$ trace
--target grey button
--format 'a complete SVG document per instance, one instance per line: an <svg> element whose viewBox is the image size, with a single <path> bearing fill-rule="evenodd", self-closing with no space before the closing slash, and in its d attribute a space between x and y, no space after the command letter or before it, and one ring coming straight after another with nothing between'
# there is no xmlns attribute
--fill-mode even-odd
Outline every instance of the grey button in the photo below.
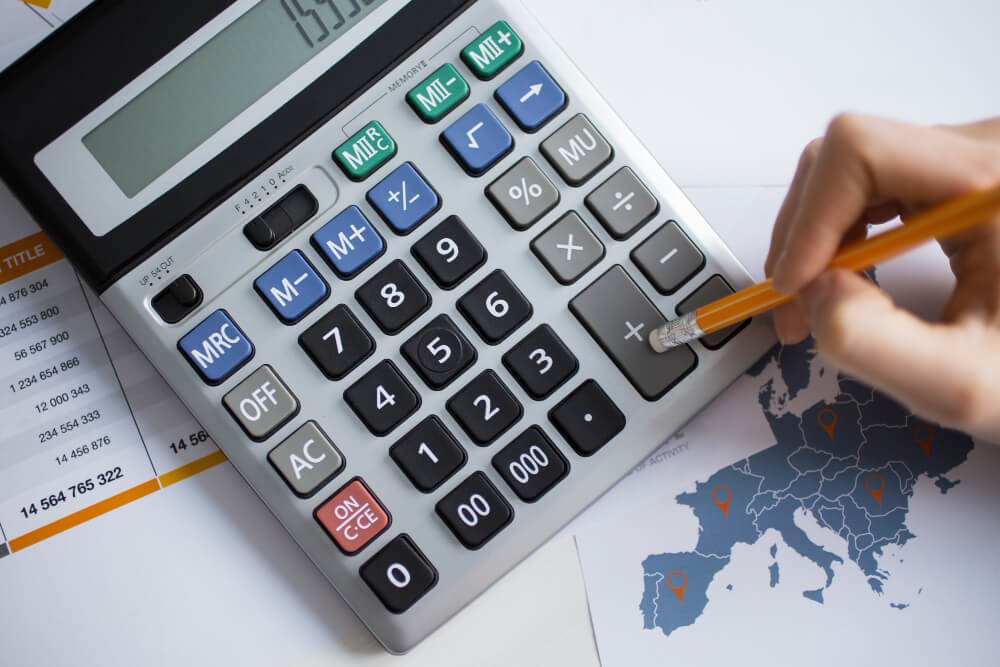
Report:
<svg viewBox="0 0 1000 667"><path fill-rule="evenodd" d="M583 114L578 114L556 131L540 145L540 151L559 173L568 184L576 186L583 183L612 159L613 151L611 146Z"/></svg>
<svg viewBox="0 0 1000 667"><path fill-rule="evenodd" d="M269 452L268 459L295 493L301 497L308 497L312 495L342 469L344 464L343 458L337 450L315 422L309 421Z"/></svg>
<svg viewBox="0 0 1000 667"><path fill-rule="evenodd" d="M654 215L659 208L659 203L629 167L623 167L585 198L585 203L588 208L615 239L622 240L630 236Z"/></svg>
<svg viewBox="0 0 1000 667"><path fill-rule="evenodd" d="M659 292L666 295L671 294L696 274L705 264L704 256L674 221L670 221L654 233L631 253L631 258Z"/></svg>
<svg viewBox="0 0 1000 667"><path fill-rule="evenodd" d="M258 441L264 440L295 415L300 408L297 400L268 365L263 365L223 397L223 403L251 439Z"/></svg>
<svg viewBox="0 0 1000 667"><path fill-rule="evenodd" d="M563 284L570 284L604 257L605 247L575 212L571 211L564 215L540 235L531 242L531 249L559 282Z"/></svg>
<svg viewBox="0 0 1000 667"><path fill-rule="evenodd" d="M697 357L689 346L683 345L662 354L654 352L648 342L649 332L665 323L664 318L620 265L616 264L570 302L570 309L645 399L652 400L659 398L697 366Z"/></svg>
<svg viewBox="0 0 1000 667"><path fill-rule="evenodd" d="M540 170L531 158L524 157L485 189L488 197L512 226L518 230L524 230L536 222L557 205L560 200L560 193L554 185Z"/></svg>
<svg viewBox="0 0 1000 667"><path fill-rule="evenodd" d="M733 289L721 275L714 275L676 306L677 315L683 315L695 310L700 307L733 293ZM714 350L719 348L749 324L750 318L741 322L704 336L699 339L706 348Z"/></svg>

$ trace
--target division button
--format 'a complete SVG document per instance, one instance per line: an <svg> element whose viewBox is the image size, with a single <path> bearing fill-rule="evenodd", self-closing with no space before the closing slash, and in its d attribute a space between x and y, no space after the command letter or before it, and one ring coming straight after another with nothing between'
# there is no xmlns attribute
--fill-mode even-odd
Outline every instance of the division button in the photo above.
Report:
<svg viewBox="0 0 1000 667"><path fill-rule="evenodd" d="M613 158L613 150L611 146L583 114L578 114L556 131L539 146L541 152L569 185L580 186Z"/></svg>
<svg viewBox="0 0 1000 667"><path fill-rule="evenodd" d="M354 181L361 181L385 163L396 154L397 147L395 142L378 121L373 120L337 148L332 157L348 178Z"/></svg>
<svg viewBox="0 0 1000 667"><path fill-rule="evenodd" d="M488 28L478 37L465 46L462 50L461 55L462 59L474 74L481 80L489 80L495 76L520 55L523 51L523 44L518 36L505 21L498 21Z"/></svg>
<svg viewBox="0 0 1000 667"><path fill-rule="evenodd" d="M622 412L595 381L587 380L552 409L549 414L549 418L578 454L589 457L604 446L616 435L624 429L626 421Z"/></svg>
<svg viewBox="0 0 1000 667"><path fill-rule="evenodd" d="M190 275L184 274L173 281L163 290L153 297L151 304L153 308L162 319L169 324L179 322L201 304L203 295L197 284Z"/></svg>
<svg viewBox="0 0 1000 667"><path fill-rule="evenodd" d="M492 442L521 418L523 409L521 405L493 370L485 370L447 402L447 408L473 440L480 445L486 445Z"/></svg>
<svg viewBox="0 0 1000 667"><path fill-rule="evenodd" d="M295 494L304 498L309 497L336 475L344 466L344 459L325 434L314 421L309 421L294 432L280 444L269 452L268 459Z"/></svg>
<svg viewBox="0 0 1000 667"><path fill-rule="evenodd" d="M655 232L631 253L632 260L660 293L667 295L672 294L697 273L705 264L705 257L674 221L670 221Z"/></svg>
<svg viewBox="0 0 1000 667"><path fill-rule="evenodd" d="M397 259L392 261L356 291L356 298L384 332L388 334L394 334L404 328L430 306L431 298L402 261Z"/></svg>
<svg viewBox="0 0 1000 667"><path fill-rule="evenodd" d="M618 240L625 240L656 214L659 208L658 201L639 179L629 167L620 169L585 198L585 204L606 229L611 236Z"/></svg>
<svg viewBox="0 0 1000 667"><path fill-rule="evenodd" d="M412 253L440 287L444 289L451 289L482 265L486 260L488 253L462 222L458 216L451 215L411 247Z"/></svg>
<svg viewBox="0 0 1000 667"><path fill-rule="evenodd" d="M360 478L355 478L317 508L314 513L315 518L343 552L348 555L356 553L387 529L391 520L388 512Z"/></svg>
<svg viewBox="0 0 1000 667"><path fill-rule="evenodd" d="M713 275L689 296L677 305L676 309L677 315L684 315L702 306L732 294L734 290L721 275ZM704 346L711 350L719 349L750 323L750 318L741 322L704 336L699 339Z"/></svg>
<svg viewBox="0 0 1000 667"><path fill-rule="evenodd" d="M399 166L367 193L367 199L396 233L403 234L408 233L434 213L440 206L440 200L437 194L409 161Z"/></svg>
<svg viewBox="0 0 1000 667"><path fill-rule="evenodd" d="M576 373L579 365L576 358L547 324L542 324L529 334L502 357L503 363L523 388L536 400L544 399Z"/></svg>
<svg viewBox="0 0 1000 667"><path fill-rule="evenodd" d="M494 467L520 499L526 502L535 502L551 489L568 474L569 464L555 446L538 426L532 426L493 457L492 462Z"/></svg>
<svg viewBox="0 0 1000 667"><path fill-rule="evenodd" d="M560 200L560 192L541 171L530 157L524 157L486 188L486 195L515 230L527 229L555 207Z"/></svg>
<svg viewBox="0 0 1000 667"><path fill-rule="evenodd" d="M469 86L450 62L440 67L409 91L406 97L407 102L424 122L433 124L437 122L469 96Z"/></svg>
<svg viewBox="0 0 1000 667"><path fill-rule="evenodd" d="M620 265L615 265L569 302L570 309L644 398L655 401L695 368L698 360L691 348L685 344L662 354L655 353L648 342L649 332L665 323L665 319Z"/></svg>
<svg viewBox="0 0 1000 667"><path fill-rule="evenodd" d="M474 177L485 172L513 149L514 143L512 136L496 117L490 109L483 104L477 104L446 129L441 136L441 141L457 160L466 172Z"/></svg>
<svg viewBox="0 0 1000 667"><path fill-rule="evenodd" d="M497 89L495 97L521 128L527 132L535 132L566 106L568 97L538 61L533 61L523 68Z"/></svg>
<svg viewBox="0 0 1000 667"><path fill-rule="evenodd" d="M329 293L329 287L299 250L294 250L280 260L254 281L254 288L282 321L287 324L297 322L327 297Z"/></svg>
<svg viewBox="0 0 1000 667"><path fill-rule="evenodd" d="M223 403L250 438L256 441L264 441L299 412L299 402L268 364L256 370L223 397Z"/></svg>
<svg viewBox="0 0 1000 667"><path fill-rule="evenodd" d="M382 360L344 392L344 399L373 434L380 436L387 434L419 408L421 398L390 360Z"/></svg>
<svg viewBox="0 0 1000 667"><path fill-rule="evenodd" d="M385 249L385 244L382 238L370 224L357 206L352 205L336 216L312 235L311 240L313 245L322 255L334 271L342 278L351 278L381 255Z"/></svg>
<svg viewBox="0 0 1000 667"><path fill-rule="evenodd" d="M229 377L253 356L254 348L251 342L224 310L215 311L179 340L177 347L206 383L213 385L219 384Z"/></svg>
<svg viewBox="0 0 1000 667"><path fill-rule="evenodd" d="M374 340L346 306L342 304L335 307L299 336L299 344L316 364L326 377L332 380L340 380L376 350Z"/></svg>
<svg viewBox="0 0 1000 667"><path fill-rule="evenodd" d="M425 493L432 491L464 465L467 459L466 453L438 417L432 415L426 418L392 446L389 451L390 456L414 485L418 489Z"/></svg>
<svg viewBox="0 0 1000 667"><path fill-rule="evenodd" d="M402 346L402 352L409 362L431 388L436 390L445 387L476 361L477 353L471 344L447 315L442 314L432 320Z"/></svg>
<svg viewBox="0 0 1000 667"><path fill-rule="evenodd" d="M401 534L392 540L360 568L359 572L361 577L390 612L401 613L406 611L437 583L438 572L406 534Z"/></svg>
<svg viewBox="0 0 1000 667"><path fill-rule="evenodd" d="M437 513L464 546L474 550L481 547L513 520L513 509L496 488L482 472L475 472L437 503L435 507Z"/></svg>
<svg viewBox="0 0 1000 667"><path fill-rule="evenodd" d="M531 242L530 247L558 282L565 285L571 284L602 259L605 253L605 247L575 211L569 211Z"/></svg>
<svg viewBox="0 0 1000 667"><path fill-rule="evenodd" d="M476 329L486 342L492 345L499 343L530 317L532 313L532 306L521 292L510 280L502 270L498 268L458 300L457 307Z"/></svg>

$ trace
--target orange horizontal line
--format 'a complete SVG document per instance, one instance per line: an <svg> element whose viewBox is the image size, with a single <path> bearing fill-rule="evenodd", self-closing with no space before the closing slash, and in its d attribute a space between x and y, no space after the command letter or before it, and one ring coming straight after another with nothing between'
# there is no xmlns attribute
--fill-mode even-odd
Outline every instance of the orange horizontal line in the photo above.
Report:
<svg viewBox="0 0 1000 667"><path fill-rule="evenodd" d="M154 478L145 482L43 526L10 541L9 546L12 552L18 551L45 539L156 491L161 487L158 480Z"/></svg>
<svg viewBox="0 0 1000 667"><path fill-rule="evenodd" d="M227 461L223 453L218 450L212 453L159 476L159 481L162 487L166 487L203 471L214 466Z"/></svg>

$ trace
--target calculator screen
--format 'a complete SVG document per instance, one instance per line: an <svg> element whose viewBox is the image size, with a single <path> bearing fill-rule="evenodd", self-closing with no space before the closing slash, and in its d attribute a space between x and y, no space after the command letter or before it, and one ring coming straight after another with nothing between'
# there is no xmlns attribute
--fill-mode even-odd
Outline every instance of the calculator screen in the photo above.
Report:
<svg viewBox="0 0 1000 667"><path fill-rule="evenodd" d="M127 197L132 197L265 94L343 35L386 0L262 0L83 137L84 145Z"/></svg>

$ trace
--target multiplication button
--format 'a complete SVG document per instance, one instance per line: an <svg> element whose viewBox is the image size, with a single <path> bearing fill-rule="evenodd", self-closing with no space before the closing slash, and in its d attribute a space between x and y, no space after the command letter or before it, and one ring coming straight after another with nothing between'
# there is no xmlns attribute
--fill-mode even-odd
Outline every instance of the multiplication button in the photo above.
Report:
<svg viewBox="0 0 1000 667"><path fill-rule="evenodd" d="M475 472L444 497L435 507L438 514L463 545L470 549L479 549L513 520L513 509L496 488L482 472Z"/></svg>
<svg viewBox="0 0 1000 667"><path fill-rule="evenodd" d="M430 562L407 535L402 534L392 540L360 568L360 575L387 609L394 613L402 613L408 609L436 584L438 577L437 571Z"/></svg>
<svg viewBox="0 0 1000 667"><path fill-rule="evenodd" d="M259 368L223 397L223 403L250 438L256 441L263 441L298 413L299 405L298 401L268 364Z"/></svg>
<svg viewBox="0 0 1000 667"><path fill-rule="evenodd" d="M299 336L299 344L327 378L334 380L340 380L375 351L375 344L373 339L347 307L341 303L317 321Z"/></svg>
<svg viewBox="0 0 1000 667"><path fill-rule="evenodd" d="M571 284L602 259L605 253L605 247L575 211L569 211L530 243L530 247L558 282L565 285Z"/></svg>
<svg viewBox="0 0 1000 667"><path fill-rule="evenodd" d="M705 264L705 257L674 221L670 221L655 232L631 253L632 260L660 293L667 295L672 294L697 273Z"/></svg>
<svg viewBox="0 0 1000 667"><path fill-rule="evenodd" d="M658 201L639 179L630 168L626 167L619 170L586 197L585 202L588 208L602 224L611 236L618 240L623 240L630 236L655 215L659 207Z"/></svg>
<svg viewBox="0 0 1000 667"><path fill-rule="evenodd" d="M530 157L524 157L486 188L486 195L515 230L527 229L555 207L560 200L560 192L541 171Z"/></svg>

